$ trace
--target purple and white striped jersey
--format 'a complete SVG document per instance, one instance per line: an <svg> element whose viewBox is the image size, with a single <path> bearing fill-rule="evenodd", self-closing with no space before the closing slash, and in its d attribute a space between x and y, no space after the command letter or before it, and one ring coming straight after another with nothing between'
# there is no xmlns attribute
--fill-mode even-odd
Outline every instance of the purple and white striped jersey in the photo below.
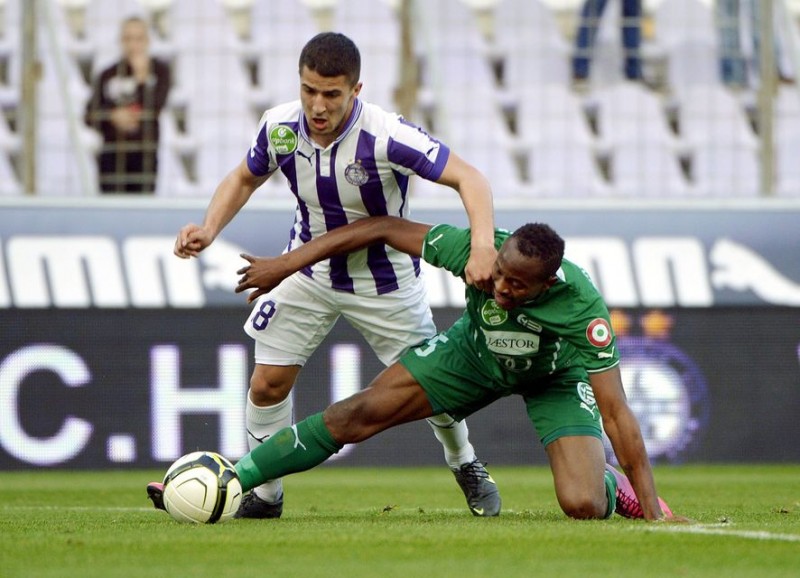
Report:
<svg viewBox="0 0 800 578"><path fill-rule="evenodd" d="M247 158L248 166L253 174L263 176L281 170L298 202L287 250L291 250L326 232L368 216L408 216L408 178L414 174L434 182L440 177L449 156L449 148L397 114L387 112L375 105L356 99L352 114L339 138L325 149L311 141L300 101L280 105L264 112ZM419 261L387 246L374 246L345 256L335 257L303 270L305 274L334 289L365 295L385 294L410 283L419 275Z"/></svg>

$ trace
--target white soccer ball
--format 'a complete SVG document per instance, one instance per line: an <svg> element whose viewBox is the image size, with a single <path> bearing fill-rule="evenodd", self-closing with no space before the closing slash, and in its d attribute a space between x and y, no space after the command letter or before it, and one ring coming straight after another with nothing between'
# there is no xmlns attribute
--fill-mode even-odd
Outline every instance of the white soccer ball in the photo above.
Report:
<svg viewBox="0 0 800 578"><path fill-rule="evenodd" d="M218 523L230 519L238 509L242 498L242 487L233 465L224 457L214 452L204 451L196 451L181 457L172 464L165 475L163 495L166 510L176 521L188 523Z"/></svg>

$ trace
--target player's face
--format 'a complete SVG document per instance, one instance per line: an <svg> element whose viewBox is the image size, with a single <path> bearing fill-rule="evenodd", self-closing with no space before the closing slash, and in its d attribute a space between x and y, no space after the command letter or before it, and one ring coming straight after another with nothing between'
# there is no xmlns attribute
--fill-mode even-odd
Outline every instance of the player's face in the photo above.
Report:
<svg viewBox="0 0 800 578"><path fill-rule="evenodd" d="M352 111L356 97L359 93L361 88L361 82L352 87L345 76L328 77L322 76L304 66L300 75L301 85L301 100L304 113L312 139L322 146L328 146L341 134L342 130Z"/></svg>
<svg viewBox="0 0 800 578"><path fill-rule="evenodd" d="M144 23L137 21L131 21L125 23L122 29L121 36L121 44L123 53L125 57L130 59L148 54L149 39L147 29Z"/></svg>
<svg viewBox="0 0 800 578"><path fill-rule="evenodd" d="M498 306L505 310L511 310L539 296L556 281L555 277L547 277L543 272L542 264L538 259L524 256L517 249L515 240L509 239L502 246L495 261L492 274L494 286L494 299Z"/></svg>

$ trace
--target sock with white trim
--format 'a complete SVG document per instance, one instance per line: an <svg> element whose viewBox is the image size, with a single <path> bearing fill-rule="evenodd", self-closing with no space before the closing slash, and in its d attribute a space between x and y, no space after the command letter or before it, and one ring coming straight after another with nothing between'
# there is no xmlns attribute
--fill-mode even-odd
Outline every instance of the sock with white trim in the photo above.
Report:
<svg viewBox="0 0 800 578"><path fill-rule="evenodd" d="M476 459L474 448L468 438L469 431L465 421L457 421L447 414L439 414L426 420L431 426L436 437L443 447L446 462L452 468L457 468Z"/></svg>
<svg viewBox="0 0 800 578"><path fill-rule="evenodd" d="M292 425L293 407L293 396L292 392L284 401L272 406L258 406L253 403L248 392L245 416L246 422L248 446L251 452L265 441L282 429ZM282 493L282 480L274 479L255 488L253 490L258 497L268 502L275 502Z"/></svg>

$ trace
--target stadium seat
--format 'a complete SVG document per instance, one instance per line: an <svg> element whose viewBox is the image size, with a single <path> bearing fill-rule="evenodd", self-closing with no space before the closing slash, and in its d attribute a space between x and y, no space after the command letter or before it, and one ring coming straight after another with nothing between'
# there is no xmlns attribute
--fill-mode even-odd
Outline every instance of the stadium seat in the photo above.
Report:
<svg viewBox="0 0 800 578"><path fill-rule="evenodd" d="M619 83L623 81L625 77L623 69L625 57L624 50L620 36L622 31L620 10L615 6L606 9L601 18L592 50L591 65L589 76L589 84L594 89Z"/></svg>
<svg viewBox="0 0 800 578"><path fill-rule="evenodd" d="M170 105L185 112L186 138L193 144L196 183L200 191L210 195L219 181L244 157L256 127L257 115L253 107L251 85L242 57L242 46L223 7L218 0L175 0L169 8L170 38L174 52L174 87L170 96Z"/></svg>
<svg viewBox="0 0 800 578"><path fill-rule="evenodd" d="M398 14L384 0L347 0L336 2L334 10L333 29L349 36L358 46L362 56L361 78L364 83L361 95L365 100L375 103L386 109L392 110L396 108L394 92L399 82L401 34Z"/></svg>
<svg viewBox="0 0 800 578"><path fill-rule="evenodd" d="M513 93L526 88L554 84L568 87L571 79L570 57L571 49L561 33L551 9L540 0L499 0L494 10L495 29L493 44L495 54L503 64L503 85Z"/></svg>
<svg viewBox="0 0 800 578"><path fill-rule="evenodd" d="M496 195L514 195L520 188L521 176L513 155L513 142L510 129L501 111L498 88L487 54L487 44L479 30L473 14L461 0L444 0L440 3L428 3L422 8L420 38L425 40L425 45L420 45L420 50L425 52L422 76L423 93L421 107L434 116L435 124L431 128L434 135L444 141L458 154L481 170L491 182ZM480 110L476 110L475 103L480 103Z"/></svg>
<svg viewBox="0 0 800 578"><path fill-rule="evenodd" d="M612 193L599 168L591 145L573 142L569 143L537 143L532 146L528 161L528 172L530 176L531 196L536 197L563 198L599 198L609 197Z"/></svg>
<svg viewBox="0 0 800 578"><path fill-rule="evenodd" d="M177 123L172 110L168 108L161 112L159 120L160 130L160 136L158 152L158 169L155 194L160 197L196 197L205 195L209 196L213 191L203 191L197 183L190 180L181 158L186 152L180 142L182 138L177 129Z"/></svg>
<svg viewBox="0 0 800 578"><path fill-rule="evenodd" d="M659 2L653 12L653 22L655 30L655 40L661 46L671 46L693 41L702 41L716 38L716 31L714 23L714 17L709 3L701 0L668 0Z"/></svg>
<svg viewBox="0 0 800 578"><path fill-rule="evenodd" d="M21 0L4 0L0 6L2 10L2 25L0 28L0 58L8 58L12 52L16 52L19 48L19 40L22 22L21 17L20 4Z"/></svg>
<svg viewBox="0 0 800 578"><path fill-rule="evenodd" d="M0 151L7 153L17 153L21 147L21 139L18 133L12 131L4 116L0 114Z"/></svg>
<svg viewBox="0 0 800 578"><path fill-rule="evenodd" d="M742 105L733 93L721 85L697 85L680 92L680 97L677 103L681 138L688 146L697 146L702 144L739 145L754 148L758 145L755 133L750 125Z"/></svg>
<svg viewBox="0 0 800 578"><path fill-rule="evenodd" d="M168 38L175 51L196 51L204 54L208 54L218 50L242 50L241 42L236 34L227 12L219 0L172 0L167 9L167 18Z"/></svg>
<svg viewBox="0 0 800 578"><path fill-rule="evenodd" d="M668 125L661 98L641 83L633 82L622 82L613 85L593 90L587 99L596 107L598 139L604 148L612 149L622 144L636 144L645 148L652 144L660 148L661 145L676 146L678 141Z"/></svg>
<svg viewBox="0 0 800 578"><path fill-rule="evenodd" d="M614 146L611 155L611 185L615 194L627 198L681 198L691 195L692 191L672 147L664 141L653 141L645 144L632 141L624 141Z"/></svg>
<svg viewBox="0 0 800 578"><path fill-rule="evenodd" d="M714 86L719 87L723 86L719 70L719 53L718 46L712 37L708 39L689 39L683 42L669 45L665 47L665 52L667 67L666 79L668 88L674 95L675 99L679 100L682 93L696 86Z"/></svg>
<svg viewBox="0 0 800 578"><path fill-rule="evenodd" d="M83 123L82 117L84 108L90 94L75 60L70 55L64 45L70 41L63 33L48 34L47 29L54 21L47 19L53 15L43 11L39 11L39 35L42 75L37 90L38 100L36 178L36 193L43 196L55 195L82 196L97 193L97 170L94 154L99 150L100 138L98 134Z"/></svg>
<svg viewBox="0 0 800 578"><path fill-rule="evenodd" d="M318 32L313 16L309 8L299 0L276 2L269 0L254 0L251 10L251 24L249 48L254 54L253 59L257 65L257 93L256 97L263 109L299 98L299 79L298 62L301 51L306 42Z"/></svg>
<svg viewBox="0 0 800 578"><path fill-rule="evenodd" d="M8 154L4 151L0 151L0 196L14 196L22 194L23 188L19 178L14 169Z"/></svg>
<svg viewBox="0 0 800 578"><path fill-rule="evenodd" d="M559 84L551 84L538 87L528 87L517 91L518 101L516 119L517 131L522 148L535 144L560 143L566 144L574 142L586 145L593 143L594 137L586 117L581 99L566 86Z"/></svg>
<svg viewBox="0 0 800 578"><path fill-rule="evenodd" d="M776 167L775 178L775 190L777 195L781 197L800 197L800 141L800 94L796 86L782 86L777 94L774 111L774 135Z"/></svg>
<svg viewBox="0 0 800 578"><path fill-rule="evenodd" d="M738 143L732 142L727 144L721 143L714 145L705 144L696 148L692 155L692 172L695 195L701 197L730 198L752 198L760 196L760 168L757 149Z"/></svg>

